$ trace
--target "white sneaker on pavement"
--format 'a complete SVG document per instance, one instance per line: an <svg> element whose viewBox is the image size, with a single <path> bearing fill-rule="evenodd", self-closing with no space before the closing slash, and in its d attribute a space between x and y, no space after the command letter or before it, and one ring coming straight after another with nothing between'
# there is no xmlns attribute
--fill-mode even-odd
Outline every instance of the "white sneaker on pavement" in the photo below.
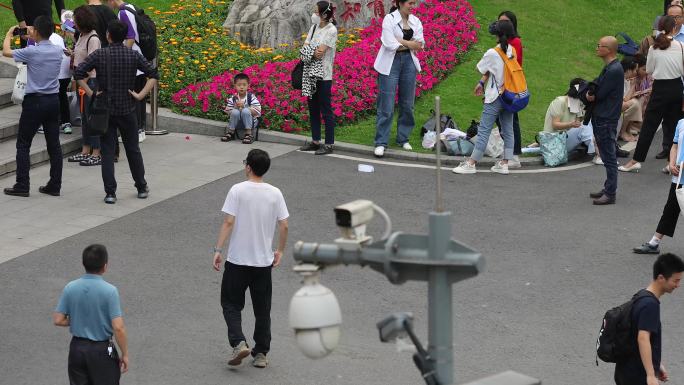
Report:
<svg viewBox="0 0 684 385"><path fill-rule="evenodd" d="M143 130L139 130L138 133L139 143L142 143L146 138L145 131Z"/></svg>
<svg viewBox="0 0 684 385"><path fill-rule="evenodd" d="M254 367L261 368L266 368L268 365L268 360L264 354L262 353L257 353L254 358L252 364Z"/></svg>
<svg viewBox="0 0 684 385"><path fill-rule="evenodd" d="M413 149L411 145L407 142L402 145L402 148L407 151L412 151Z"/></svg>
<svg viewBox="0 0 684 385"><path fill-rule="evenodd" d="M251 351L247 346L245 341L241 341L238 345L234 347L231 357L228 362L228 366L237 366L241 364L242 360L246 357L250 355Z"/></svg>
<svg viewBox="0 0 684 385"><path fill-rule="evenodd" d="M451 171L457 174L475 174L476 172L476 166L475 164L471 165L468 161L463 161Z"/></svg>
<svg viewBox="0 0 684 385"><path fill-rule="evenodd" d="M515 155L513 158L508 161L508 168L510 169L512 168L517 169L522 167L521 163L519 159L519 156Z"/></svg>
<svg viewBox="0 0 684 385"><path fill-rule="evenodd" d="M503 162L503 161L497 161L494 166L491 167L491 171L497 173L505 175L509 175L509 165L504 163Z"/></svg>
<svg viewBox="0 0 684 385"><path fill-rule="evenodd" d="M382 158L384 155L385 147L383 146L376 146L374 150L374 155L379 158Z"/></svg>
<svg viewBox="0 0 684 385"><path fill-rule="evenodd" d="M598 165L604 165L603 161L602 160L599 156L595 156L593 160L592 161L593 164Z"/></svg>

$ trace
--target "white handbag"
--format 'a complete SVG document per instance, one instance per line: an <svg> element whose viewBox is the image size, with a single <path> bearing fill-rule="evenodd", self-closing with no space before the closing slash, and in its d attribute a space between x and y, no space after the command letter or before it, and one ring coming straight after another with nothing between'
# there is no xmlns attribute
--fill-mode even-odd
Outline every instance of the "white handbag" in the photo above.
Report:
<svg viewBox="0 0 684 385"><path fill-rule="evenodd" d="M682 171L684 171L684 162L682 162L679 166L679 175L678 179L677 184L675 187L675 192L676 196L680 209L680 214L684 215L684 214L681 210L684 206L684 188L680 187L682 174Z"/></svg>
<svg viewBox="0 0 684 385"><path fill-rule="evenodd" d="M11 100L15 104L21 104L23 101L25 93L25 89L27 81L27 65L22 63L17 65L18 69L18 73L15 79Z"/></svg>
<svg viewBox="0 0 684 385"><path fill-rule="evenodd" d="M491 130L489 139L484 153L485 155L493 158L497 158L503 155L504 151L504 141L502 137L498 128L495 127Z"/></svg>

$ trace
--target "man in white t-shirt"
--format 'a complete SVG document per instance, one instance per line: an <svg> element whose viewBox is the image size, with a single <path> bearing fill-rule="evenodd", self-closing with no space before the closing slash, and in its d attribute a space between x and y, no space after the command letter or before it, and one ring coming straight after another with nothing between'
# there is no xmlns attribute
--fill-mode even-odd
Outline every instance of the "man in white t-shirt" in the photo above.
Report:
<svg viewBox="0 0 684 385"><path fill-rule="evenodd" d="M226 241L230 238L221 289L221 304L228 331L228 338L233 351L227 365L238 366L250 353L253 357L253 367L264 368L269 364L266 355L270 348L271 333L270 328L270 315L272 291L271 269L279 265L287 240L289 215L281 190L263 181L263 176L270 167L270 157L264 150L252 149L244 162L247 181L232 186L226 198L222 211L226 213L214 251L213 266L216 271L220 271L223 247ZM244 307L246 288L249 288L253 306L255 319L254 335L255 345L253 349L248 348L241 324L241 312ZM276 224L278 228L278 240L277 249L273 250L272 246Z"/></svg>

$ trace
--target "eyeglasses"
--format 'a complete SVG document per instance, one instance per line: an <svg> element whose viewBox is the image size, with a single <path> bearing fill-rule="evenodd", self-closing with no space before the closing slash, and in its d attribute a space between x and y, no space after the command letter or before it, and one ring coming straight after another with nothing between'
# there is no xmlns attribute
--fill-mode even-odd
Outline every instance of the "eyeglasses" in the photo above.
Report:
<svg viewBox="0 0 684 385"><path fill-rule="evenodd" d="M247 160L246 159L242 161L243 165L247 165Z"/></svg>
<svg viewBox="0 0 684 385"><path fill-rule="evenodd" d="M600 48L611 48L609 47L604 45L598 44L597 45L597 49Z"/></svg>
<svg viewBox="0 0 684 385"><path fill-rule="evenodd" d="M680 15L676 16L671 16L673 19L678 20L682 20L680 19L684 18L684 16Z"/></svg>

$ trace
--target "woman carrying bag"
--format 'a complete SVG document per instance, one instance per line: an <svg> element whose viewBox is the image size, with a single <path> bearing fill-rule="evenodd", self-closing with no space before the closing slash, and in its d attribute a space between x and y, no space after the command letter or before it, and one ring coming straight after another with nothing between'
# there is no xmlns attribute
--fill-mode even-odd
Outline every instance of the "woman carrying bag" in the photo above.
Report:
<svg viewBox="0 0 684 385"><path fill-rule="evenodd" d="M395 0L395 4L384 18L382 25L381 46L374 64L374 68L378 73L377 118L374 156L383 158L385 150L388 146L394 111L394 104L398 87L399 110L397 129L396 143L405 150L411 151L413 147L409 143L409 137L415 125L414 112L416 77L421 68L416 52L423 50L425 43L422 22L413 14L413 10L417 5L415 0Z"/></svg>
<svg viewBox="0 0 684 385"><path fill-rule="evenodd" d="M75 45L73 54L74 64L75 68L84 61L86 57L101 47L101 39L96 32L97 20L97 16L86 6L79 6L74 11L74 21L80 34L79 38ZM82 131L83 143L81 153L69 157L67 162L77 162L82 166L97 166L101 164L100 136L96 135L90 135L87 116L89 111L90 99L85 93L80 91L78 94L82 113ZM97 89L95 69L89 73L88 82L90 89Z"/></svg>
<svg viewBox="0 0 684 385"><path fill-rule="evenodd" d="M312 140L300 148L301 151L315 151L315 155L325 155L333 152L334 139L335 119L332 108L332 91L333 67L338 33L335 24L333 13L333 4L327 1L320 1L315 4L312 16L312 25L304 45L315 47L312 59L321 61L322 69L321 77L315 81L314 92L308 99L309 112L312 136ZM321 146L321 115L325 124L325 144ZM307 83L308 79L303 82Z"/></svg>

